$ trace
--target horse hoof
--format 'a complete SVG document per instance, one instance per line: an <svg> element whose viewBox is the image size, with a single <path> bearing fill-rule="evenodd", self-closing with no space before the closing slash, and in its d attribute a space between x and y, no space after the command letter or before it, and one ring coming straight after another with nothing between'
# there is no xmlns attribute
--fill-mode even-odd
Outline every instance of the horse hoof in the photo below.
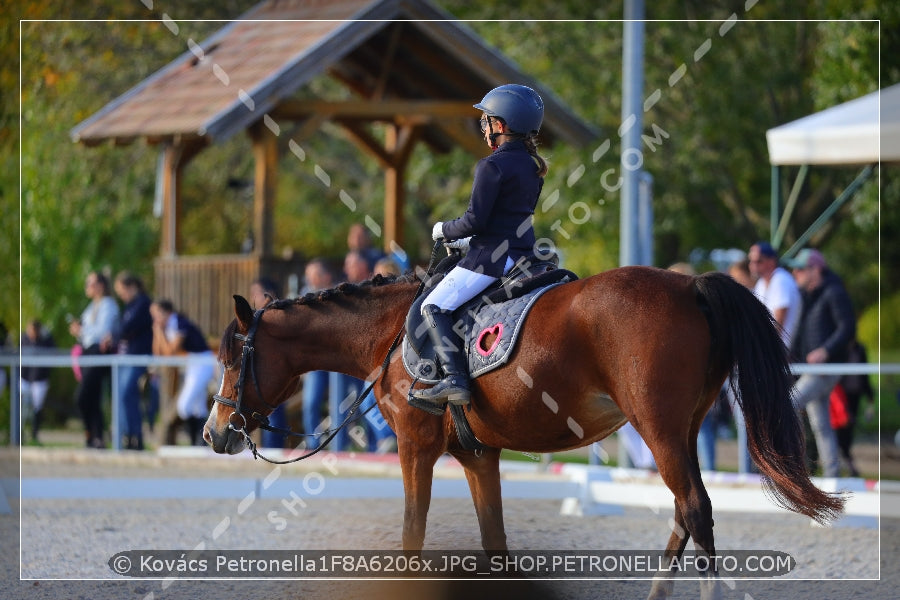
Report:
<svg viewBox="0 0 900 600"><path fill-rule="evenodd" d="M655 577L647 600L664 600L670 597L674 590L674 581L670 578Z"/></svg>

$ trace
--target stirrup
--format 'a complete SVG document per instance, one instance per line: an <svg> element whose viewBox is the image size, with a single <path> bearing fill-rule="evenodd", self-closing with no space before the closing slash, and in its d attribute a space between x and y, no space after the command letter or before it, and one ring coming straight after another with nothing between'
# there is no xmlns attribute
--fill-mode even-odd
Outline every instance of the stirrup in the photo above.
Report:
<svg viewBox="0 0 900 600"><path fill-rule="evenodd" d="M410 393L408 397L408 404L414 407L436 416L442 416L446 410L446 404L437 405L424 400L422 400L414 396Z"/></svg>
<svg viewBox="0 0 900 600"><path fill-rule="evenodd" d="M433 405L443 405L448 403L463 406L469 404L471 393L467 386L468 378L460 373L452 372L447 374L444 378L433 385L432 387L413 391L410 394L422 401L427 402Z"/></svg>

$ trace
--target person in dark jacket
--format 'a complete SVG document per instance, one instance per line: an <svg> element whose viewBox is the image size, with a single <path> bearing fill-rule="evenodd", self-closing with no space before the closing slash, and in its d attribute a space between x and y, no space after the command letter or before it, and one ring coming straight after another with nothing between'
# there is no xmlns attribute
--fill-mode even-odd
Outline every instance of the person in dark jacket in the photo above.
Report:
<svg viewBox="0 0 900 600"><path fill-rule="evenodd" d="M869 375L864 373L844 374L839 382L846 396L848 420L844 426L835 429L838 444L842 457L846 463L851 476L858 477L859 473L852 456L852 448L854 437L854 431L857 422L860 402L861 398L867 398L866 421L871 420L874 406L874 391L871 385ZM847 362L863 364L868 362L866 350L863 344L857 340L852 343L848 352Z"/></svg>
<svg viewBox="0 0 900 600"><path fill-rule="evenodd" d="M23 401L29 401L32 411L32 440L35 444L40 442L38 438L43 408L50 384L50 368L42 366L30 366L21 368L21 377L20 388ZM20 347L22 356L39 354L55 347L55 343L51 334L45 329L40 321L36 319L29 322L25 332L21 338Z"/></svg>
<svg viewBox="0 0 900 600"><path fill-rule="evenodd" d="M847 362L849 346L855 338L856 328L855 316L849 296L840 278L828 268L824 256L816 250L807 248L800 251L794 260L788 261L803 298L803 307L798 328L791 347L793 357L796 361L812 364ZM829 403L830 393L840 378L837 374L822 374L804 373L795 384L794 404L798 409L805 408L816 441L824 476L829 477L839 477L839 461L836 436L830 422Z"/></svg>
<svg viewBox="0 0 900 600"><path fill-rule="evenodd" d="M121 271L114 280L114 290L124 304L120 319L118 346L118 353L130 355L151 355L153 339L152 320L150 309L151 302L139 277L128 271ZM120 409L120 430L123 436L122 447L131 450L144 450L142 426L140 379L147 371L147 367L143 365L128 365L119 368L118 376Z"/></svg>
<svg viewBox="0 0 900 600"><path fill-rule="evenodd" d="M492 89L475 107L483 112L480 121L485 141L493 153L477 163L469 205L464 215L454 220L435 224L432 234L434 240L448 240L460 248L468 246L468 253L423 300L421 312L429 326L429 336L436 347L444 378L432 387L415 392L414 397L437 406L448 402L458 405L469 404L470 392L465 353L461 341L453 329L452 312L506 273L518 258L532 253L535 240L532 219L547 170L546 161L537 153L536 138L543 120L543 100L533 89L523 85L509 84Z"/></svg>

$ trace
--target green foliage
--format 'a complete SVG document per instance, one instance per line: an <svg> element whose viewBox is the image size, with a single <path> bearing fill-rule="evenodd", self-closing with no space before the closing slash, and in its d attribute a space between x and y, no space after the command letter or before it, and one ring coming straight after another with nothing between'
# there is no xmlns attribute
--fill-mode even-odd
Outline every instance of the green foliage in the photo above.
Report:
<svg viewBox="0 0 900 600"><path fill-rule="evenodd" d="M881 77L884 87L900 80L900 8L872 2L755 3L747 12L745 2L675 2L668 0L647 6L647 18L660 20L646 23L644 96L660 90L659 100L644 113L644 168L654 176L656 264L663 266L686 258L694 248L747 247L754 239L769 237L770 174L764 130L875 89L878 82L878 41L881 34ZM32 19L96 18L101 22L27 22L22 24L22 130L18 132L18 108L14 103L18 66L18 22L9 18L1 26L0 200L4 216L0 232L0 256L10 265L18 254L18 148L21 143L22 316L41 316L64 341L63 315L83 309L82 279L89 268L134 269L152 284L152 262L159 244L159 222L152 214L157 150L140 143L124 147L85 148L69 141L70 129L186 50L187 39L202 40L223 24L188 20L241 15L256 2L193 0L147 10L142 2L48 2L14 2L10 14ZM590 148L543 147L551 168L535 217L538 235L554 240L568 267L584 275L616 266L618 259L620 146L622 22L623 3L543 2L528 0L511 5L444 0L438 3L506 55L601 132ZM287 248L304 255L340 256L349 224L381 213L385 185L379 167L332 127L298 142L306 152L303 161L283 146L275 220L275 253ZM238 182L252 180L252 157L246 136L239 135L198 155L185 171L182 231L186 254L237 252L251 227L251 206ZM860 312L875 303L879 273L876 236L889 240L900 236L900 179L887 167L814 239L848 283ZM437 157L420 148L413 155L407 176L406 247L415 260L428 254L430 223L460 214L468 201L473 159L460 151ZM785 235L788 246L856 173L814 169L795 223ZM11 269L0 271L0 318L16 329L18 274ZM338 99L349 93L333 80L321 76L298 94ZM900 264L897 244L881 245L881 264ZM899 290L896 270L880 269L884 288ZM882 19L882 23L814 21L820 18ZM177 21L177 35L159 20L164 12ZM732 12L739 18L730 28L723 27ZM133 18L152 19L146 22L115 21Z"/></svg>
<svg viewBox="0 0 900 600"><path fill-rule="evenodd" d="M858 338L869 348L876 349L880 347L883 352L887 351L900 352L900 321L896 318L900 311L900 292L882 299L881 303L870 306L861 316L858 322Z"/></svg>

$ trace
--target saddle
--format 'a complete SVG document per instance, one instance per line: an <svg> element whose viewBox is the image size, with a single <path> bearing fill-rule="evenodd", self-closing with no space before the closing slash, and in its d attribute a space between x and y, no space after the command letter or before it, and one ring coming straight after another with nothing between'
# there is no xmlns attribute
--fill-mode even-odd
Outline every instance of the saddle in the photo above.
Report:
<svg viewBox="0 0 900 600"><path fill-rule="evenodd" d="M474 379L506 363L518 339L523 322L533 304L543 293L561 284L579 279L573 272L558 268L558 258L554 255L549 259L533 256L521 258L506 275L475 298L454 311L457 332L464 342L470 378ZM419 382L433 384L441 380L436 351L427 333L428 326L421 314L420 308L428 294L458 262L462 256L451 256L440 263L422 293L412 305L406 319L406 333L402 346L403 363L409 375Z"/></svg>

